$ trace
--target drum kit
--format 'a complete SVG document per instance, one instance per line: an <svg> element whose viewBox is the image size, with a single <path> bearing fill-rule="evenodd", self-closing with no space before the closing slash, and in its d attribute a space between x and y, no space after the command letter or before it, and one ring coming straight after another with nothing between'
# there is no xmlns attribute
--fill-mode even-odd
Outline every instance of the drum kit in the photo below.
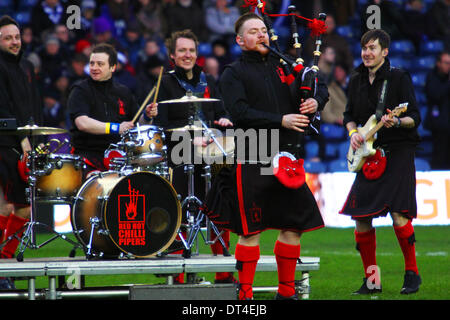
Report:
<svg viewBox="0 0 450 320"><path fill-rule="evenodd" d="M183 200L171 183L173 171L169 164L166 135L179 131L190 133L195 132L206 135L211 143L205 147L192 145L192 150L206 160L202 165L206 193L210 189L212 180L211 168L217 158L234 156L234 142L232 138L220 137L203 122L192 115L189 119L188 126L165 131L161 128L151 125L138 125L121 135L120 141L110 146L105 152L105 165L108 171L96 173L82 182L82 174L85 163L83 158L77 155L55 153L69 141L59 142L56 148L51 153L48 142L44 147L36 145L35 137L66 133L66 129L27 125L9 133L29 138L31 147L27 163L28 171L29 197L31 209L30 220L21 239L17 260L22 262L25 248L38 249L59 237L75 246L69 256L74 256L76 248L83 249L87 259L106 258L110 259L139 258L162 256L181 249L184 257L189 257L193 254L198 254L198 235L201 235L206 245L211 245L218 241L223 245L225 255L230 255L221 236L223 231L219 230L200 209L203 203L195 194L194 185L194 171L196 167L192 163L184 164L184 171L188 178L187 195ZM38 202L57 204L61 203L70 205L70 222L77 242L36 220L36 206ZM220 101L216 99L199 98L188 95L179 99L163 101L158 103L183 103L187 104ZM55 235L40 245L36 245L35 228L41 224ZM179 246L174 246L177 235ZM196 252L192 251L196 245Z"/></svg>

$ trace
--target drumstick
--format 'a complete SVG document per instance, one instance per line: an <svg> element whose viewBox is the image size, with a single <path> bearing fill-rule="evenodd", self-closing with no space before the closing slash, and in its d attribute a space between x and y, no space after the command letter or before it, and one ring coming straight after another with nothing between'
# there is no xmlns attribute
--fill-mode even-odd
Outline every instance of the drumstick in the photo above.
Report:
<svg viewBox="0 0 450 320"><path fill-rule="evenodd" d="M148 101L153 94L155 89L155 87L153 87L153 88L146 98L144 102L141 106L140 108L133 119L133 121L131 122L135 123L138 119L141 113L145 107ZM161 67L156 88L156 92L153 103L156 103L157 96L159 91L160 83L162 76L164 67Z"/></svg>
<svg viewBox="0 0 450 320"><path fill-rule="evenodd" d="M156 88L156 92L154 97L154 101L152 102L156 103L159 91L160 84L163 72L164 67L162 66L161 66L157 84Z"/></svg>
<svg viewBox="0 0 450 320"><path fill-rule="evenodd" d="M151 97L155 91L156 87L153 87L152 90L151 90L143 103L134 117L132 121L134 124L137 121L141 113L146 105L148 101Z"/></svg>

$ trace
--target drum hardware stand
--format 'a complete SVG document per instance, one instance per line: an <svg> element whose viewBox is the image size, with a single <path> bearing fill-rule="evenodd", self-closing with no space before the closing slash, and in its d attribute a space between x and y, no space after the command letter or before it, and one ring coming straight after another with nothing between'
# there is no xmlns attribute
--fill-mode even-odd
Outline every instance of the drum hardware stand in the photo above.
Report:
<svg viewBox="0 0 450 320"><path fill-rule="evenodd" d="M30 203L30 220L27 224L27 228L21 240L20 244L19 251L16 258L18 262L22 262L23 260L24 253L27 247L30 247L32 249L38 249L46 245L56 239L60 238L68 242L74 246L69 255L70 257L74 257L76 248L81 248L81 246L77 243L68 238L64 235L57 232L45 224L37 221L35 216L36 210L36 200L35 202L36 194L36 165L35 160L37 156L34 145L34 136L30 135L30 139L31 149L29 157L30 161L30 174L28 179L30 194L29 193ZM45 226L49 232L55 233L53 237L39 245L36 244L36 236L34 228L37 226Z"/></svg>
<svg viewBox="0 0 450 320"><path fill-rule="evenodd" d="M203 212L199 209L203 204L194 194L194 165L185 165L185 171L188 175L188 194L182 203L182 208L186 207L188 234L187 240L182 236L181 230L178 234L185 248L183 252L183 257L190 258L192 254L192 248L194 243L197 239L199 231L206 245L214 244L218 239L223 247L223 256L231 256L222 237L222 232L219 231L212 221L208 219ZM205 178L206 186L206 193L210 190L211 182L211 177L210 166L205 166L206 173L202 176ZM207 232L206 239L203 234L201 225L205 217L206 219L206 228ZM213 230L216 235L215 239L211 241L211 230ZM198 245L197 250L196 254L198 254ZM197 216L194 215L197 211Z"/></svg>

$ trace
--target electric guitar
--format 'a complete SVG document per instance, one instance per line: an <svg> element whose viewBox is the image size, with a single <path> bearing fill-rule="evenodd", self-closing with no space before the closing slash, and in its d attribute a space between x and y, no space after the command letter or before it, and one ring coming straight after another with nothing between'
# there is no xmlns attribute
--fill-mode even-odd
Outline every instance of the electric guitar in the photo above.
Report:
<svg viewBox="0 0 450 320"><path fill-rule="evenodd" d="M359 135L360 133L365 140L357 150L353 150L352 145L349 146L349 150L347 156L347 162L348 168L350 172L357 172L361 169L365 162L367 157L373 156L376 152L376 149L373 148L373 144L376 139L375 135L379 129L383 128L383 124L380 120L377 124L376 116L374 113L368 120L364 126L357 128ZM397 117L403 113L407 110L408 103L402 103L393 110L389 115L391 118L395 116Z"/></svg>

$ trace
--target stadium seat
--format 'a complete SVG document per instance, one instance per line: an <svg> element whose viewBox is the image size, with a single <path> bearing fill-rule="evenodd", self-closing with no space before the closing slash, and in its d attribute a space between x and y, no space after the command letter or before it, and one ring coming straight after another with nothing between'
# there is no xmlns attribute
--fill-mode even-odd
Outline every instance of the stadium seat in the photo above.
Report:
<svg viewBox="0 0 450 320"><path fill-rule="evenodd" d="M420 137L423 138L431 138L432 134L431 131L428 130L423 127L423 120L425 119L422 119L422 123L418 126L417 130Z"/></svg>
<svg viewBox="0 0 450 320"><path fill-rule="evenodd" d="M329 139L336 140L340 140L345 138L346 132L343 126L327 123L322 123L321 126L321 133L326 140L331 140Z"/></svg>
<svg viewBox="0 0 450 320"><path fill-rule="evenodd" d="M428 161L424 159L420 158L416 158L415 161L416 172L417 171L430 171L431 169L431 167Z"/></svg>
<svg viewBox="0 0 450 320"><path fill-rule="evenodd" d="M392 57L389 59L392 67L395 67L403 69L410 70L410 69L412 65L411 61L409 59L398 57Z"/></svg>
<svg viewBox="0 0 450 320"><path fill-rule="evenodd" d="M317 141L307 141L305 145L305 149L306 159L309 159L314 158L319 156L319 145Z"/></svg>
<svg viewBox="0 0 450 320"><path fill-rule="evenodd" d="M419 90L417 87L415 91L416 99L417 103L420 105L425 105L427 104L427 100L426 95L424 92L424 90Z"/></svg>
<svg viewBox="0 0 450 320"><path fill-rule="evenodd" d="M356 68L362 63L362 60L359 56L355 58L353 62L353 67Z"/></svg>
<svg viewBox="0 0 450 320"><path fill-rule="evenodd" d="M415 52L415 48L412 42L408 40L395 40L391 42L390 50L390 54L394 56L395 55L403 55L403 57L408 56L412 56Z"/></svg>
<svg viewBox="0 0 450 320"><path fill-rule="evenodd" d="M305 160L304 162L304 166L305 172L310 173L322 173L327 171L327 168L325 164L321 162L311 161Z"/></svg>
<svg viewBox="0 0 450 320"><path fill-rule="evenodd" d="M345 38L350 39L356 38L355 30L349 25L340 25L342 26L337 26L335 30L336 30L336 33Z"/></svg>
<svg viewBox="0 0 450 320"><path fill-rule="evenodd" d="M444 45L443 41L437 40L432 40L430 41L425 41L421 42L421 48L420 46L421 55L434 55L444 50Z"/></svg>
<svg viewBox="0 0 450 320"><path fill-rule="evenodd" d="M419 87L422 88L425 86L426 82L426 72L416 72L411 74L412 82L415 87Z"/></svg>
<svg viewBox="0 0 450 320"><path fill-rule="evenodd" d="M30 21L31 17L31 13L27 11L21 11L23 12L18 12L13 15L13 18L21 25L28 24Z"/></svg>
<svg viewBox="0 0 450 320"><path fill-rule="evenodd" d="M342 142L341 142L339 146L338 153L339 160L340 159L346 159L350 144L349 140L346 141Z"/></svg>
<svg viewBox="0 0 450 320"><path fill-rule="evenodd" d="M29 10L36 5L39 1L40 0L20 0L19 5L19 10Z"/></svg>
<svg viewBox="0 0 450 320"><path fill-rule="evenodd" d="M413 72L422 71L428 71L432 69L434 67L436 58L434 57L436 56L423 56L421 57L417 57L413 62L411 65L411 69Z"/></svg>
<svg viewBox="0 0 450 320"><path fill-rule="evenodd" d="M325 146L325 157L328 159L335 159L339 156L339 152L340 142L327 142Z"/></svg>
<svg viewBox="0 0 450 320"><path fill-rule="evenodd" d="M345 159L338 159L336 160L330 161L328 164L328 171L331 172L346 172L348 171L347 162Z"/></svg>
<svg viewBox="0 0 450 320"><path fill-rule="evenodd" d="M199 56L208 56L212 54L212 45L209 43L205 43L201 42L203 43L199 43L198 48L198 52Z"/></svg>

